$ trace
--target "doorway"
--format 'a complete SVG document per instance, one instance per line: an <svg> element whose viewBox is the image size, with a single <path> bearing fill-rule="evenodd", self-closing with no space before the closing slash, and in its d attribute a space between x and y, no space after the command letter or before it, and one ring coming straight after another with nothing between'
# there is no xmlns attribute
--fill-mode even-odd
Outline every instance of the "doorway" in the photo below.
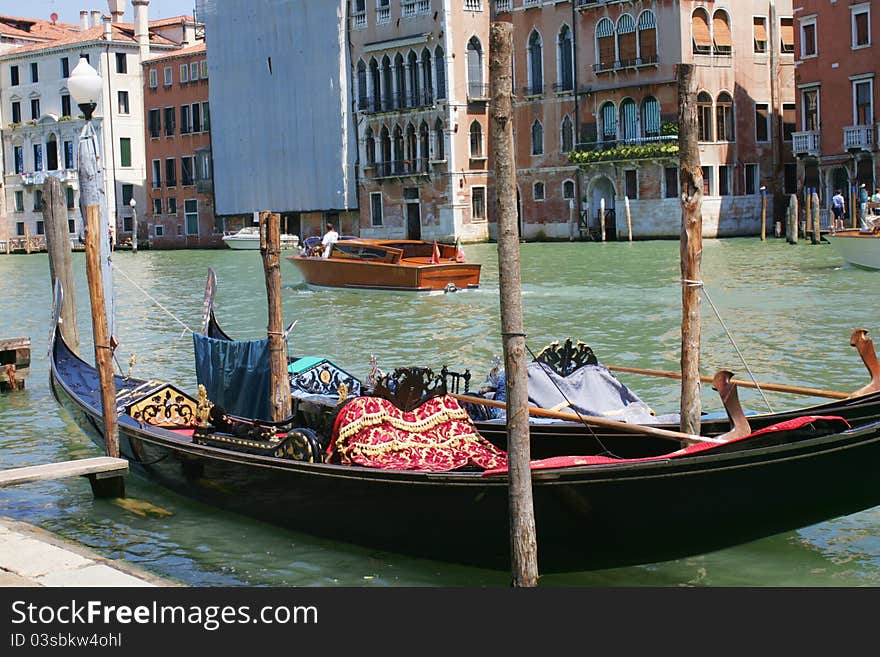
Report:
<svg viewBox="0 0 880 657"><path fill-rule="evenodd" d="M419 192L418 188L404 188L404 198L406 209L406 239L421 240L421 217L419 197Z"/></svg>
<svg viewBox="0 0 880 657"><path fill-rule="evenodd" d="M605 240L616 240L617 236L615 210L615 204L616 194L614 186L611 180L605 176L601 176L593 182L590 198L596 229L601 235L602 227L600 223L602 201L604 198L605 210Z"/></svg>

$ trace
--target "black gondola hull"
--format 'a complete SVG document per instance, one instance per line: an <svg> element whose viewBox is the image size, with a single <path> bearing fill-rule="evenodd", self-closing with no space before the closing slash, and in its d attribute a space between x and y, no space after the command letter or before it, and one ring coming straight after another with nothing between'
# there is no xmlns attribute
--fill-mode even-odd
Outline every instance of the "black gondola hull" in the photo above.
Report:
<svg viewBox="0 0 880 657"><path fill-rule="evenodd" d="M880 504L876 473L880 460L880 426L874 424L854 430L780 445L771 444L741 451L693 457L533 471L533 487L540 572L576 571L653 562L708 552L864 509ZM471 472L436 473L391 471L287 460L198 445L176 433L136 423L131 417L120 415L120 446L133 471L194 499L325 538L410 555L491 568L509 569L507 477ZM97 374L75 357L59 358L57 341L52 364L52 392L99 447L104 445L99 407L76 392Z"/></svg>

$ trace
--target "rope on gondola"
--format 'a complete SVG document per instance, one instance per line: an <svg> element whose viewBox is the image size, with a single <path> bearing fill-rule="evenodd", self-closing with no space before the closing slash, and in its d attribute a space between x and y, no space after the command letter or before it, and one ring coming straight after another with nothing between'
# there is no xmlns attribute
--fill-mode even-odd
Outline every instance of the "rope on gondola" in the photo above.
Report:
<svg viewBox="0 0 880 657"><path fill-rule="evenodd" d="M156 304L161 309L185 329L181 335L182 338L187 332L194 333L194 331L185 323L156 299L134 281L122 270L114 263L112 268L117 271L138 290L145 296Z"/></svg>

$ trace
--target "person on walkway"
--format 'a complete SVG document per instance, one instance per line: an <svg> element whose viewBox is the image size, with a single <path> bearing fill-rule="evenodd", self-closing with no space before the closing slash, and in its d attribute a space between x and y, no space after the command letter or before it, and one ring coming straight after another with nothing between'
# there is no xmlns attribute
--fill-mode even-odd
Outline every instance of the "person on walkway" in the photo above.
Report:
<svg viewBox="0 0 880 657"><path fill-rule="evenodd" d="M323 257L325 258L329 258L332 248L332 244L339 240L339 234L334 228L333 224L328 222L327 225L327 230L322 239L322 246L324 246Z"/></svg>
<svg viewBox="0 0 880 657"><path fill-rule="evenodd" d="M831 201L831 207L834 219L834 228L837 230L843 229L843 218L846 212L846 203L844 198L840 189L836 189Z"/></svg>

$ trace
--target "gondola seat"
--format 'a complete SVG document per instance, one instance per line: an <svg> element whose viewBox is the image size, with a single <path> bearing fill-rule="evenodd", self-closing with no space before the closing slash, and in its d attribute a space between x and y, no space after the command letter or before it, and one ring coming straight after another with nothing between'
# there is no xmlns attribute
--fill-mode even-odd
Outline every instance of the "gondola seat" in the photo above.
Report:
<svg viewBox="0 0 880 657"><path fill-rule="evenodd" d="M384 376L377 382L372 395L356 397L343 406L336 417L327 460L338 463L397 470L446 471L460 469L488 469L506 466L506 454L481 436L468 415L455 398L447 394L441 377L435 377L430 370L423 368L398 368L393 374Z"/></svg>

